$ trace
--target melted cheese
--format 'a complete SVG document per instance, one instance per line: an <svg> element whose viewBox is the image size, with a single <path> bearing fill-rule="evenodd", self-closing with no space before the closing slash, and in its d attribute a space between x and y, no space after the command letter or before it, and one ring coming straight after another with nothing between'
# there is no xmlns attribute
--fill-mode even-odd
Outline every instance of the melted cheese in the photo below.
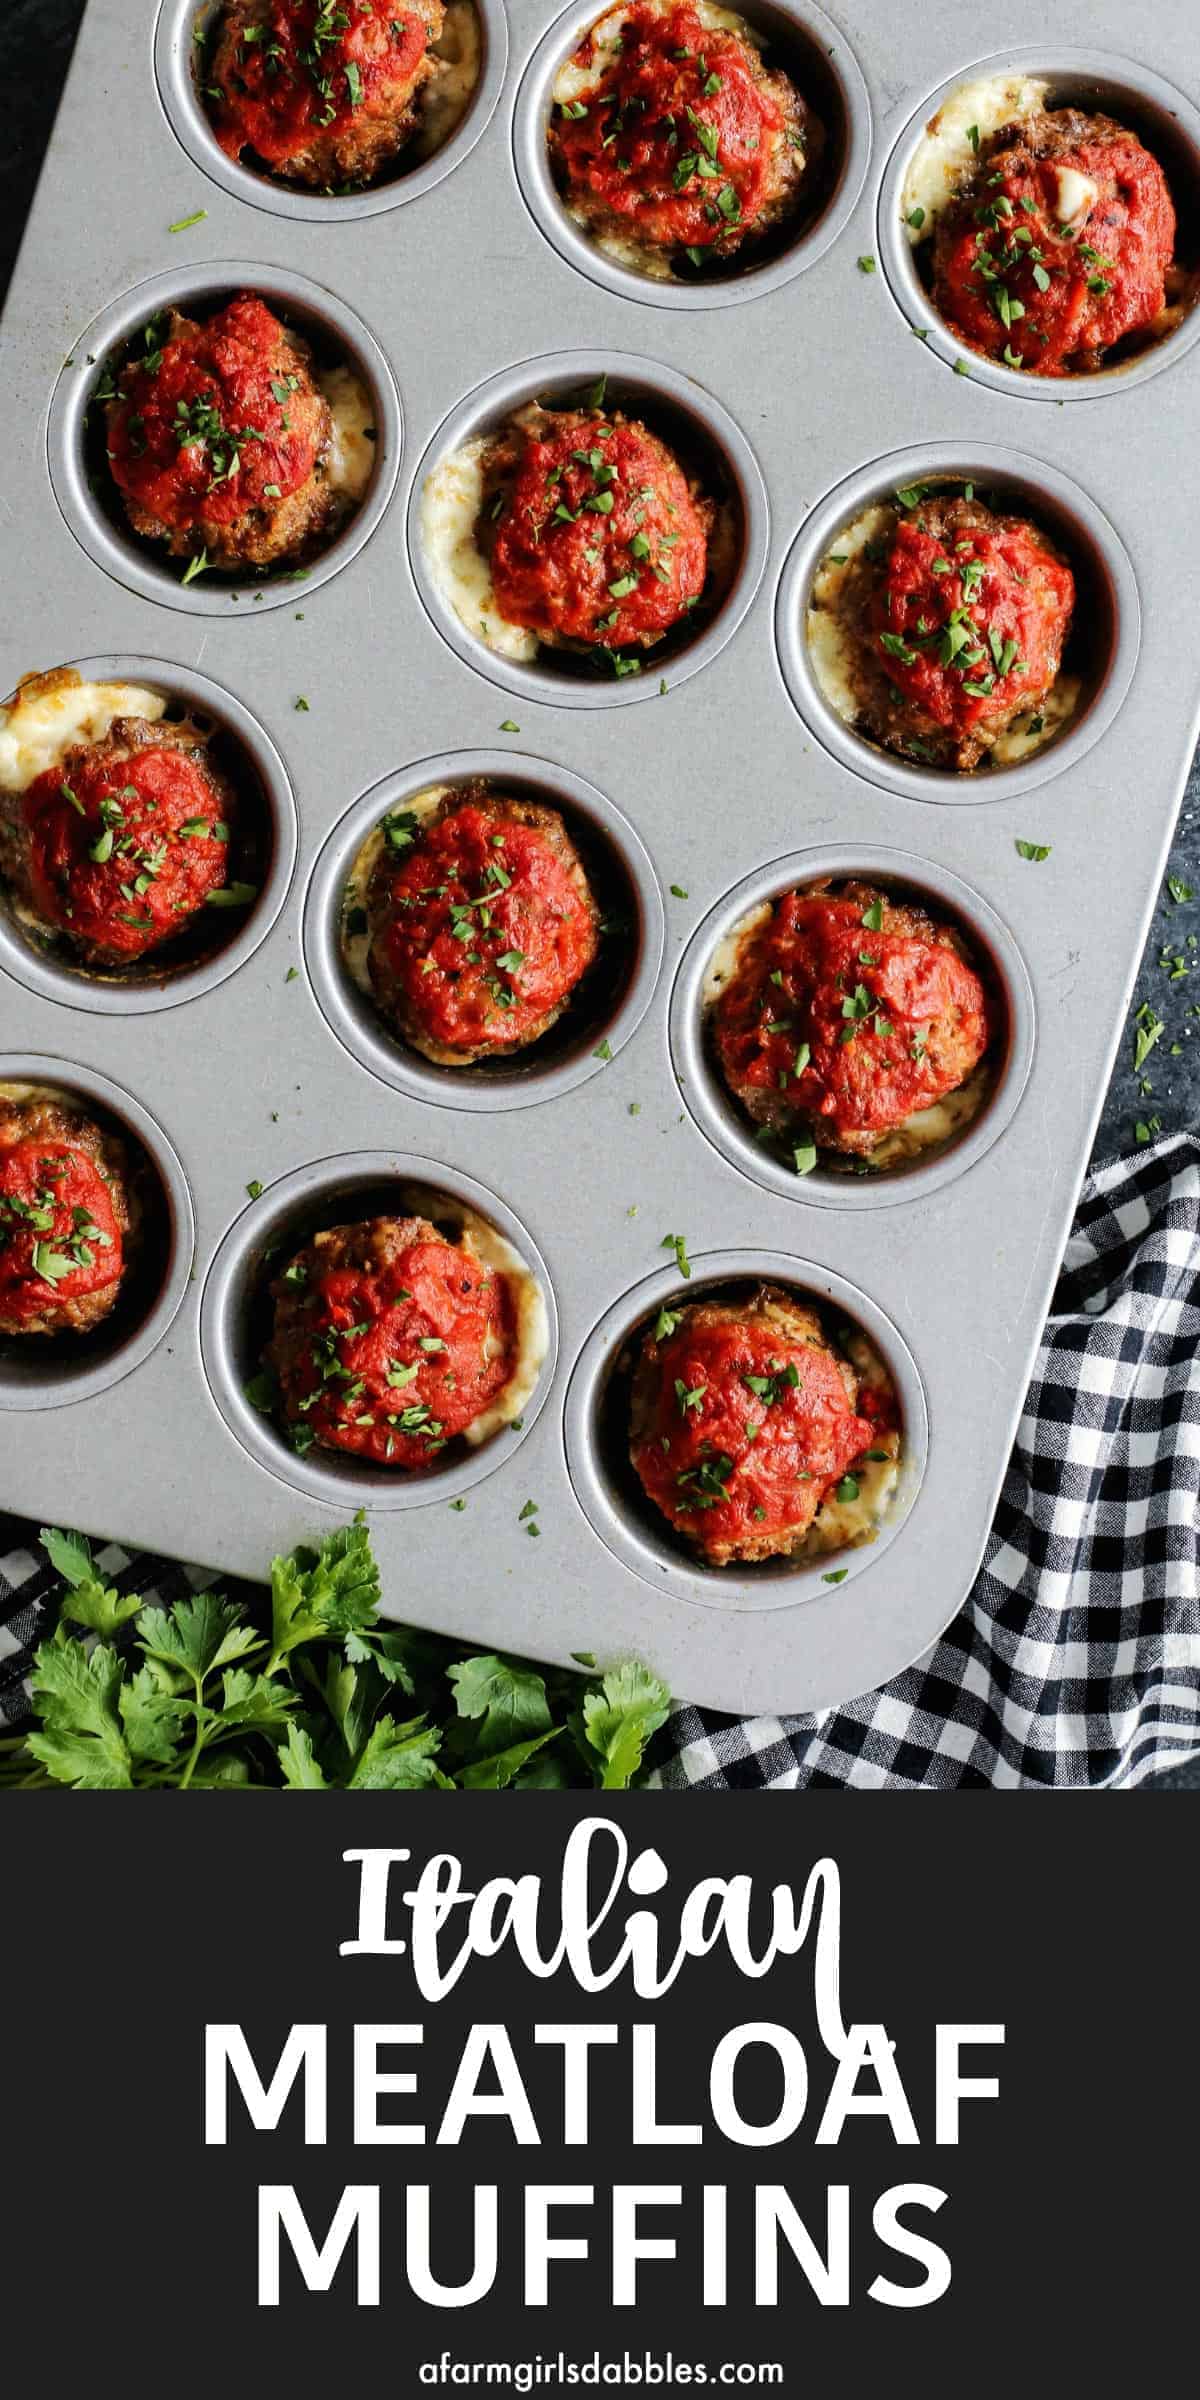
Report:
<svg viewBox="0 0 1200 2400"><path fill-rule="evenodd" d="M349 504L357 504L365 493L374 470L376 451L373 404L367 388L348 365L340 364L322 372L317 378L332 415L332 436L327 458L326 472L331 489Z"/></svg>
<svg viewBox="0 0 1200 2400"><path fill-rule="evenodd" d="M482 508L484 461L490 437L480 435L440 461L426 480L421 504L421 535L430 574L439 594L471 634L482 640L488 648L510 660L527 663L537 656L537 637L531 630L506 623L496 607L489 566L475 537Z"/></svg>
<svg viewBox="0 0 1200 2400"><path fill-rule="evenodd" d="M1046 106L1049 86L1043 81L1019 75L978 79L959 86L941 105L927 125L911 156L902 186L900 208L905 236L912 246L928 238L939 215L974 169L977 153L973 133L981 143L1007 123L1033 116ZM918 210L924 213L915 226L909 221Z"/></svg>
<svg viewBox="0 0 1200 2400"><path fill-rule="evenodd" d="M870 1155L871 1171L884 1170L913 1161L932 1149L944 1146L969 1125L979 1113L990 1094L994 1076L985 1058L961 1085L930 1106L911 1115L900 1127L885 1135Z"/></svg>
<svg viewBox="0 0 1200 2400"><path fill-rule="evenodd" d="M478 85L482 53L481 28L473 0L449 0L440 36L433 48L442 70L427 83L422 96L419 126L405 152L405 159L420 163L445 145L464 118Z"/></svg>
<svg viewBox="0 0 1200 2400"><path fill-rule="evenodd" d="M823 1558L837 1551L874 1542L886 1517L899 1480L902 1449L900 1433L894 1431L871 1441L870 1450L885 1453L882 1458L857 1461L850 1471L859 1488L855 1498L838 1500L835 1490L829 1494L791 1556L800 1560ZM861 1387L892 1391L891 1378L876 1347L859 1327L845 1337L843 1351L858 1375Z"/></svg>
<svg viewBox="0 0 1200 2400"><path fill-rule="evenodd" d="M1099 197L1099 187L1091 178L1073 168L1059 167L1055 172L1057 217L1062 224L1069 225L1088 214Z"/></svg>
<svg viewBox="0 0 1200 2400"><path fill-rule="evenodd" d="M855 727L858 719L858 698L853 672L853 652L839 607L845 568L872 540L883 539L891 525L893 513L885 504L872 504L839 534L817 570L810 595L806 621L806 636L814 675L824 698L843 721Z"/></svg>
<svg viewBox="0 0 1200 2400"><path fill-rule="evenodd" d="M41 774L58 765L73 746L102 742L115 719L124 715L157 722L165 714L166 702L161 694L133 684L84 682L71 670L28 678L0 711L0 791L21 794Z"/></svg>
<svg viewBox="0 0 1200 2400"><path fill-rule="evenodd" d="M488 1222L464 1206L454 1206L462 1226L463 1247L503 1279L509 1289L516 1327L516 1346L512 1376L490 1405L464 1430L464 1439L475 1448L520 1417L534 1392L549 1349L549 1322L543 1291L512 1245Z"/></svg>
<svg viewBox="0 0 1200 2400"><path fill-rule="evenodd" d="M814 576L806 617L806 639L814 677L825 700L837 716L853 730L860 731L854 641L842 606L846 567L870 541L886 537L895 514L887 504L873 503L837 535ZM1059 736L1079 711L1083 694L1082 677L1061 672L1050 691L990 742L986 759L976 771L1020 765ZM986 728L979 728L983 740L989 741Z"/></svg>

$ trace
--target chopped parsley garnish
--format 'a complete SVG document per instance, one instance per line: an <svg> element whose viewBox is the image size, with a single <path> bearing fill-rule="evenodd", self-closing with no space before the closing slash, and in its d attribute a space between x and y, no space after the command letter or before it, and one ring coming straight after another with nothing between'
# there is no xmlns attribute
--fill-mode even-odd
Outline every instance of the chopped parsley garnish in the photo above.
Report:
<svg viewBox="0 0 1200 2400"><path fill-rule="evenodd" d="M685 1280L689 1280L692 1272L691 1264L687 1254L686 1237L680 1234L668 1234L662 1238L661 1247L673 1250L680 1275Z"/></svg>

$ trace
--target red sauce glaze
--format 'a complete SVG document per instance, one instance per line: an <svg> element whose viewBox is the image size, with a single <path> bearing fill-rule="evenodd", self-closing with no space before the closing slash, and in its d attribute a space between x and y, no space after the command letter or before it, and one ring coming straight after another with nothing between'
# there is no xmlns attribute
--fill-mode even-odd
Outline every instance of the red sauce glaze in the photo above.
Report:
<svg viewBox="0 0 1200 2400"><path fill-rule="evenodd" d="M1083 140L1044 159L1018 144L997 154L979 201L963 210L958 238L940 248L936 295L941 311L977 350L1052 375L1096 366L1097 356L1154 318L1165 303L1164 274L1173 254L1177 221L1163 169L1134 135L1119 140ZM1101 196L1078 225L1064 231L1057 213L1057 172L1059 168L1072 168L1096 182Z"/></svg>
<svg viewBox="0 0 1200 2400"><path fill-rule="evenodd" d="M246 295L235 300L204 323L176 334L161 348L156 369L139 361L122 386L109 422L109 462L119 488L165 526L184 530L200 522L230 525L258 506L275 507L306 483L316 465L317 445L294 415L288 423L288 370L280 355L286 332L261 299Z"/></svg>
<svg viewBox="0 0 1200 2400"><path fill-rule="evenodd" d="M12 1321L47 1317L58 1307L107 1289L119 1281L123 1270L123 1241L107 1185L87 1151L54 1140L26 1137L0 1149L0 1318Z"/></svg>
<svg viewBox="0 0 1200 2400"><path fill-rule="evenodd" d="M41 916L80 942L131 960L178 933L189 918L226 879L228 843L213 790L201 767L177 747L147 748L110 767L88 757L71 767L69 784L53 769L36 779L23 796L22 811L29 838L28 863L32 901Z"/></svg>
<svg viewBox="0 0 1200 2400"><path fill-rule="evenodd" d="M630 232L658 246L709 246L754 222L771 194L771 139L784 131L785 117L772 93L754 78L752 53L739 37L704 27L692 7L682 4L663 12L635 4L624 18L621 50L607 67L599 85L580 99L585 115L555 114L553 140L573 191L630 220ZM590 35L574 56L587 67L596 55Z"/></svg>
<svg viewBox="0 0 1200 2400"><path fill-rule="evenodd" d="M680 466L656 436L635 422L615 423L600 414L526 442L507 507L498 522L491 562L495 601L503 618L544 636L615 647L653 642L669 630L703 590L707 564L707 532Z"/></svg>
<svg viewBox="0 0 1200 2400"><path fill-rule="evenodd" d="M450 1048L506 1047L524 1041L567 997L595 955L594 922L584 897L547 836L535 827L497 817L468 803L438 821L399 866L390 889L391 921L383 938L387 957L409 1011L433 1040Z"/></svg>
<svg viewBox="0 0 1200 2400"><path fill-rule="evenodd" d="M514 1362L515 1320L508 1284L461 1249L440 1239L415 1241L387 1266L375 1272L336 1267L311 1286L308 1311L313 1336L284 1392L290 1420L308 1425L320 1444L415 1472L432 1470L446 1444L474 1421L510 1379ZM484 1356L489 1335L498 1345L494 1358Z"/></svg>
<svg viewBox="0 0 1200 2400"><path fill-rule="evenodd" d="M779 1326L750 1315L743 1320L694 1324L687 1319L660 1347L657 1403L647 1433L634 1454L635 1469L649 1497L673 1524L706 1549L765 1544L772 1536L805 1529L827 1494L872 1440L878 1427L851 1407L835 1358L826 1350L787 1340ZM745 1376L769 1380L771 1397L754 1393Z"/></svg>
<svg viewBox="0 0 1200 2400"><path fill-rule="evenodd" d="M732 979L717 1005L715 1030L722 1066L735 1086L781 1092L791 1107L839 1137L864 1132L882 1136L962 1083L984 1054L991 1036L987 996L979 977L951 946L869 929L857 902L794 891L784 897L754 948L752 972ZM947 1019L954 1028L952 1063L925 1047L931 1025Z"/></svg>
<svg viewBox="0 0 1200 2400"><path fill-rule="evenodd" d="M939 725L961 736L993 718L1008 719L1026 700L1032 705L1055 681L1073 611L1075 587L1071 569L1048 550L1034 526L1018 522L964 528L948 545L907 517L898 523L881 583L872 606L872 624L888 679Z"/></svg>
<svg viewBox="0 0 1200 2400"><path fill-rule="evenodd" d="M220 146L233 158L248 148L274 167L308 150L317 137L335 138L365 111L401 107L415 83L425 55L429 29L422 16L388 0L352 0L331 7L329 0L261 0L254 23L264 29L261 40L240 44L237 73L243 89L225 88L214 119Z"/></svg>

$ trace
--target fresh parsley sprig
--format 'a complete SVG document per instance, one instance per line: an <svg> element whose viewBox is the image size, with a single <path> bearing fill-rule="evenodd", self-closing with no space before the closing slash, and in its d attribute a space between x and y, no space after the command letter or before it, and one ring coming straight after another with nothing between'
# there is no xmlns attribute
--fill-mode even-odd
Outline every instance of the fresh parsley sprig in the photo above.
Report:
<svg viewBox="0 0 1200 2400"><path fill-rule="evenodd" d="M272 1562L270 1590L259 1609L206 1592L163 1609L105 1585L81 1536L46 1529L42 1541L64 1584L55 1631L36 1653L31 1683L35 1722L31 1731L0 1743L0 1782L10 1788L143 1789L184 1788L389 1789L629 1788L643 1772L648 1744L666 1720L671 1700L663 1682L634 1660L585 1677L491 1654L463 1656L463 1645L380 1621L380 1579L366 1526L355 1524Z"/></svg>

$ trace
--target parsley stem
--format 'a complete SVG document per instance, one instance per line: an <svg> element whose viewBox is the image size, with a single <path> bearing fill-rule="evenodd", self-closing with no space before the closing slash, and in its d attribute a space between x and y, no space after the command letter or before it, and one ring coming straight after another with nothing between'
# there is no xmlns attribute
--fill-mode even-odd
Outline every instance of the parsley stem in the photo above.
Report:
<svg viewBox="0 0 1200 2400"><path fill-rule="evenodd" d="M180 1790L188 1788L205 1745L207 1729L204 1721L203 1674L192 1674L195 1693L195 1701L197 1712L197 1729L195 1741L179 1783Z"/></svg>

